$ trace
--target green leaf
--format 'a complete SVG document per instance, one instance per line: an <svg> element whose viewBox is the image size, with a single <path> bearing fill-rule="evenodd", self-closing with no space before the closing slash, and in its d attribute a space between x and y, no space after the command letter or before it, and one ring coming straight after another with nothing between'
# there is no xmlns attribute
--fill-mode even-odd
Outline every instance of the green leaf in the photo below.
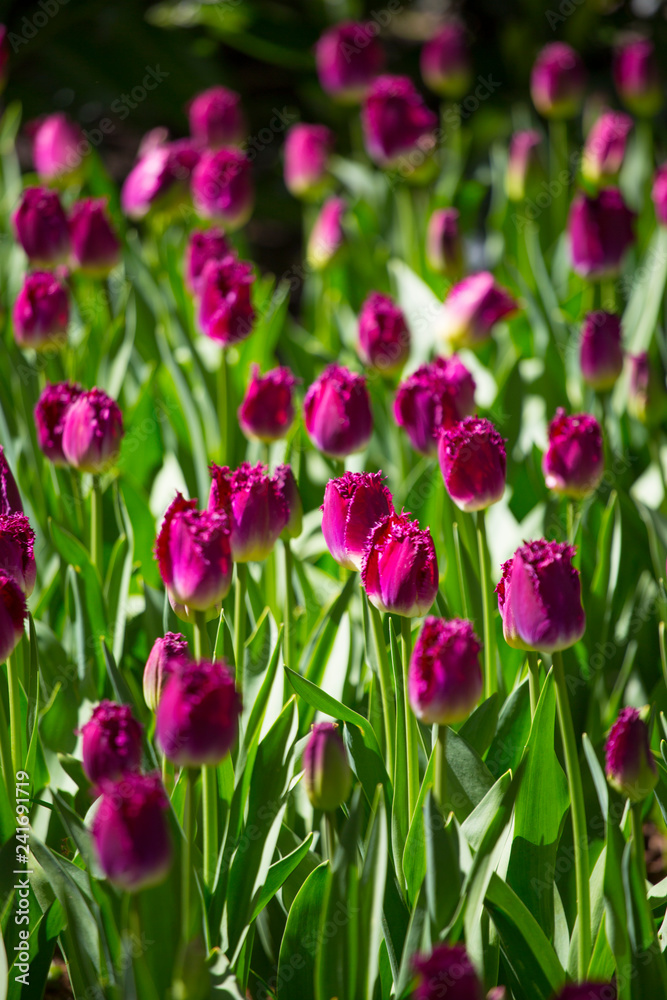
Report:
<svg viewBox="0 0 667 1000"><path fill-rule="evenodd" d="M326 862L317 868L308 876L296 897L290 910L280 946L277 977L277 1000L293 1000L297 997L313 997L316 957L321 947L327 944L321 932L327 895L332 876L329 866Z"/></svg>
<svg viewBox="0 0 667 1000"><path fill-rule="evenodd" d="M466 720L457 732L482 758L488 749L495 734L498 723L499 705L500 699L497 691L480 704Z"/></svg>
<svg viewBox="0 0 667 1000"><path fill-rule="evenodd" d="M426 895L430 919L435 932L447 925L454 913L460 900L461 883L458 834L455 821L450 820L446 825L444 816L434 798L432 790L428 790L424 805L424 823L426 847Z"/></svg>
<svg viewBox="0 0 667 1000"><path fill-rule="evenodd" d="M265 881L261 886L253 903L253 910L249 921L253 921L266 906L283 885L288 878L306 856L312 844L313 834L309 833L303 843L293 851L270 866Z"/></svg>
<svg viewBox="0 0 667 1000"><path fill-rule="evenodd" d="M444 810L452 810L461 823L482 800L494 783L494 778L476 751L458 734L448 728L446 739L447 783L447 802Z"/></svg>
<svg viewBox="0 0 667 1000"><path fill-rule="evenodd" d="M426 872L426 845L423 807L429 789L433 787L435 763L435 747L430 756L406 841L403 857L403 869L406 880L409 904L414 905L419 894Z"/></svg>

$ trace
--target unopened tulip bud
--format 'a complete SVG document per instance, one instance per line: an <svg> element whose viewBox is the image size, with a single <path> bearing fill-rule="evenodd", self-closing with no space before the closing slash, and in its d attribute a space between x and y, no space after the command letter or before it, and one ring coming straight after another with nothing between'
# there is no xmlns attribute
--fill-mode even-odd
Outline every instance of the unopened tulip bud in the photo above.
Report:
<svg viewBox="0 0 667 1000"><path fill-rule="evenodd" d="M428 223L426 242L426 254L429 265L434 271L442 274L452 281L458 281L462 278L464 264L462 242L459 229L459 212L455 208L435 209Z"/></svg>
<svg viewBox="0 0 667 1000"><path fill-rule="evenodd" d="M211 464L210 469L212 481L209 503L209 511L223 511L229 516L231 553L235 562L263 561L268 556L290 519L290 513L286 498L281 489L282 483L267 473L267 468L260 463L254 466L244 461L236 470Z"/></svg>
<svg viewBox="0 0 667 1000"><path fill-rule="evenodd" d="M596 121L588 134L584 148L582 162L582 174L585 179L596 186L609 184L616 179L623 163L629 133L634 125L632 119L622 112L606 111Z"/></svg>
<svg viewBox="0 0 667 1000"><path fill-rule="evenodd" d="M225 148L215 151L207 150L202 155L192 174L192 196L195 207L202 217L217 221L228 230L236 230L245 224L251 216L254 204L254 192L251 165L250 161L244 153L235 148Z"/></svg>
<svg viewBox="0 0 667 1000"><path fill-rule="evenodd" d="M70 244L67 220L57 192L43 188L24 189L21 201L12 218L15 234L33 266L49 267L65 261L69 252Z"/></svg>
<svg viewBox="0 0 667 1000"><path fill-rule="evenodd" d="M364 377L336 364L332 364L320 375L307 391L304 401L304 419L307 432L313 442L322 452L335 458L343 458L366 447L372 434L373 421L367 387Z"/></svg>
<svg viewBox="0 0 667 1000"><path fill-rule="evenodd" d="M434 131L438 123L437 117L426 105L409 77L385 75L378 78L371 86L364 100L362 111L362 121L366 150L375 163L384 168L398 167L403 159L416 152L429 153L435 145Z"/></svg>
<svg viewBox="0 0 667 1000"><path fill-rule="evenodd" d="M310 233L307 246L307 263L315 270L322 270L333 260L341 249L345 241L345 234L342 221L347 207L346 203L341 197L331 197L324 203Z"/></svg>
<svg viewBox="0 0 667 1000"><path fill-rule="evenodd" d="M209 338L225 346L238 343L248 337L252 331L255 318L255 313L252 303L252 287L255 279L251 265L230 254L223 259L207 261L200 278L199 291L199 324L202 331Z"/></svg>
<svg viewBox="0 0 667 1000"><path fill-rule="evenodd" d="M113 781L128 773L139 770L141 759L142 728L133 715L130 706L105 700L95 708L89 721L81 728L82 744L82 760L84 773L92 784L97 785L106 780Z"/></svg>
<svg viewBox="0 0 667 1000"><path fill-rule="evenodd" d="M367 24L348 21L339 23L326 31L317 42L315 52L317 71L321 86L330 95L341 102L352 103L360 101L373 80L384 66L384 52L376 37L376 27L371 21Z"/></svg>
<svg viewBox="0 0 667 1000"><path fill-rule="evenodd" d="M597 280L615 275L620 268L625 252L635 240L634 227L635 214L627 207L619 190L615 188L605 188L594 198L579 192L572 201L568 221L568 232L572 265L576 273L589 280Z"/></svg>
<svg viewBox="0 0 667 1000"><path fill-rule="evenodd" d="M418 986L412 996L414 1000L440 1000L446 996L446 1000L484 1000L483 988L463 945L436 944L430 955L418 956L413 959L413 967L419 978Z"/></svg>
<svg viewBox="0 0 667 1000"><path fill-rule="evenodd" d="M475 411L475 380L457 356L453 354L450 358L437 357L433 362L421 366L399 385L394 404L394 414L397 424L404 428L414 449L422 454L433 456L437 454L439 436L442 428L448 428Z"/></svg>
<svg viewBox="0 0 667 1000"><path fill-rule="evenodd" d="M18 488L14 477L7 461L3 446L0 444L0 514L4 515L15 513L23 513L23 507Z"/></svg>
<svg viewBox="0 0 667 1000"><path fill-rule="evenodd" d="M352 783L352 774L344 744L337 725L329 722L322 722L313 726L304 751L304 781L307 794L314 808L329 812L337 809L348 797Z"/></svg>
<svg viewBox="0 0 667 1000"><path fill-rule="evenodd" d="M476 705L482 692L483 678L479 658L481 645L473 630L472 622L456 619L448 621L434 617L427 617L413 651L409 671L409 698L414 713L425 724L449 725L465 719Z"/></svg>
<svg viewBox="0 0 667 1000"><path fill-rule="evenodd" d="M74 266L86 273L97 276L105 276L120 261L120 243L108 214L106 198L87 198L75 203L69 214L69 228Z"/></svg>
<svg viewBox="0 0 667 1000"><path fill-rule="evenodd" d="M34 589L36 577L36 567L34 555L34 545L35 535L28 518L25 514L18 512L0 515L0 571L13 579L27 599Z"/></svg>
<svg viewBox="0 0 667 1000"><path fill-rule="evenodd" d="M525 130L515 133L512 137L509 150L506 180L506 189L509 200L515 202L521 202L526 196L530 185L531 175L538 173L539 167L538 147L542 144L542 135L535 130Z"/></svg>
<svg viewBox="0 0 667 1000"><path fill-rule="evenodd" d="M200 152L190 140L181 140L174 142L157 144L141 155L124 182L121 192L121 206L125 214L134 220L142 219L152 211L167 211L176 207L183 202L187 195L192 173L200 158Z"/></svg>
<svg viewBox="0 0 667 1000"><path fill-rule="evenodd" d="M628 407L630 413L637 419L651 427L661 424L667 416L667 387L664 370L660 359L654 360L645 351L637 355L629 355L630 369Z"/></svg>
<svg viewBox="0 0 667 1000"><path fill-rule="evenodd" d="M231 146L239 144L245 136L246 127L239 94L222 86L215 86L197 95L189 105L188 113L191 135L195 141L210 149L217 149L223 146Z"/></svg>
<svg viewBox="0 0 667 1000"><path fill-rule="evenodd" d="M430 610L438 591L438 571L437 560L432 538L428 529L420 529L417 521L411 521L409 515L391 513L380 520L370 533L362 563L362 582L370 602L383 613L392 613L406 617L420 617Z"/></svg>
<svg viewBox="0 0 667 1000"><path fill-rule="evenodd" d="M580 366L583 378L594 389L601 392L611 390L623 368L623 354L621 321L619 316L600 310L588 314L585 319L581 334L580 349Z"/></svg>
<svg viewBox="0 0 667 1000"><path fill-rule="evenodd" d="M638 709L626 706L620 713L609 734L606 744L606 776L611 785L633 802L642 801L652 792L658 781L657 767L651 753L648 728Z"/></svg>
<svg viewBox="0 0 667 1000"><path fill-rule="evenodd" d="M383 374L390 375L400 370L407 360L410 350L410 335L405 317L402 311L390 297L377 292L372 292L363 303L359 318L359 353L363 363Z"/></svg>
<svg viewBox="0 0 667 1000"><path fill-rule="evenodd" d="M470 416L449 428L442 428L438 446L438 458L446 489L453 501L461 510L471 512L485 509L501 499L504 493L506 482L506 454L504 440L490 421Z"/></svg>
<svg viewBox="0 0 667 1000"><path fill-rule="evenodd" d="M83 160L82 148L86 149L87 143L79 126L71 120L62 111L47 116L40 121L27 125L27 130L32 140L32 157L36 172L44 181L54 181L63 179L77 171Z"/></svg>
<svg viewBox="0 0 667 1000"><path fill-rule="evenodd" d="M568 44L556 42L544 47L539 54L533 67L530 85L532 99L538 111L546 117L561 119L572 118L577 114L583 101L586 81L586 70L580 56Z"/></svg>
<svg viewBox="0 0 667 1000"><path fill-rule="evenodd" d="M96 387L89 391L81 393L69 406L65 414L62 441L63 452L68 463L80 471L98 475L107 470L116 462L120 452L121 443L124 433L122 415L117 403L103 391Z"/></svg>
<svg viewBox="0 0 667 1000"><path fill-rule="evenodd" d="M276 467L273 477L287 505L289 512L289 519L280 536L283 540L295 539L301 534L303 517L303 505L294 474L290 466L285 463Z"/></svg>
<svg viewBox="0 0 667 1000"><path fill-rule="evenodd" d="M215 227L210 229L194 231L190 234L185 256L185 279L187 287L191 294L199 294L201 289L201 281L204 269L209 260L219 261L234 254L223 231Z"/></svg>
<svg viewBox="0 0 667 1000"><path fill-rule="evenodd" d="M383 483L381 473L347 472L340 477L329 481L325 489L322 511L322 530L327 547L336 562L351 570L360 570L363 558L372 529L384 517L394 511L391 493Z"/></svg>
<svg viewBox="0 0 667 1000"><path fill-rule="evenodd" d="M36 350L59 349L66 343L69 318L69 302L67 290L51 271L35 271L26 275L23 285L15 301L12 314L15 341L22 348L32 348Z"/></svg>
<svg viewBox="0 0 667 1000"><path fill-rule="evenodd" d="M27 609L25 598L22 590L11 576L0 570L0 663L4 663L13 652L24 634Z"/></svg>
<svg viewBox="0 0 667 1000"><path fill-rule="evenodd" d="M563 408L559 408L549 426L549 445L543 457L542 468L547 487L558 494L581 499L598 488L604 469L604 458L602 432L599 423L592 415L586 414L567 415Z"/></svg>
<svg viewBox="0 0 667 1000"><path fill-rule="evenodd" d="M320 197L329 185L328 167L335 140L334 132L322 125L301 123L291 127L287 133L284 149L284 175L286 187L294 196L312 199Z"/></svg>
<svg viewBox="0 0 667 1000"><path fill-rule="evenodd" d="M178 669L188 658L188 645L184 636L179 633L167 632L164 637L160 637L155 640L145 666L143 677L143 688L144 700L151 711L155 712L167 679L171 672Z"/></svg>
<svg viewBox="0 0 667 1000"><path fill-rule="evenodd" d="M67 460L63 451L62 441L66 415L71 404L80 397L83 391L80 385L74 383L65 382L54 384L47 384L41 394L35 408L34 413L38 444L45 456L56 465L67 465Z"/></svg>
<svg viewBox="0 0 667 1000"><path fill-rule="evenodd" d="M450 290L437 318L436 325L439 336L453 349L465 347L473 348L484 342L491 336L494 326L502 319L514 314L519 306L509 292L497 284L493 275L489 272L479 272L464 279Z"/></svg>
<svg viewBox="0 0 667 1000"><path fill-rule="evenodd" d="M261 375L259 365L254 364L252 369L250 381L243 401L238 411L239 425L246 436L266 443L278 440L286 436L293 422L295 413L293 398L293 389L298 381L288 368L280 367Z"/></svg>
<svg viewBox="0 0 667 1000"><path fill-rule="evenodd" d="M614 83L623 103L635 114L641 117L651 118L659 112L663 103L663 98L660 72L653 44L649 39L639 38L625 42L616 50L613 65Z"/></svg>
<svg viewBox="0 0 667 1000"><path fill-rule="evenodd" d="M465 35L465 27L455 22L451 22L443 27L434 37L423 46L420 61L422 78L427 86L438 95L453 100L463 97L466 93L472 80L472 70L469 51Z"/></svg>

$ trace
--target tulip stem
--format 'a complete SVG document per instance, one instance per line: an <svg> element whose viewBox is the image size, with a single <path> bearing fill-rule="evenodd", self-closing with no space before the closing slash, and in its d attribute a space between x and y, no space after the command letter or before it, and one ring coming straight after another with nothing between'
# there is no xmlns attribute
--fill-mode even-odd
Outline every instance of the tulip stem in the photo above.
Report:
<svg viewBox="0 0 667 1000"><path fill-rule="evenodd" d="M494 623L492 617L490 587L489 555L485 524L485 511L480 509L477 513L477 535L483 610L484 643L485 683L485 697L490 697L497 689Z"/></svg>
<svg viewBox="0 0 667 1000"><path fill-rule="evenodd" d="M292 578L293 574L293 562L291 548L289 539L284 539L285 593L284 622L285 631L284 646L284 657L286 666L290 669L294 669L295 655L294 630L295 626L294 619L294 594Z"/></svg>
<svg viewBox="0 0 667 1000"><path fill-rule="evenodd" d="M632 822L632 831L634 846L634 850L637 867L643 890L645 892L647 876L646 870L645 851L642 816L643 806L643 801L633 802L631 806Z"/></svg>
<svg viewBox="0 0 667 1000"><path fill-rule="evenodd" d="M571 804L575 865L576 890L579 921L578 954L577 966L579 981L585 981L591 952L590 900L588 844L585 807L581 775L574 730L561 652L556 650L552 656L558 715L563 744Z"/></svg>
<svg viewBox="0 0 667 1000"><path fill-rule="evenodd" d="M196 661L210 658L211 650L207 627L206 612L195 611L194 638L194 656Z"/></svg>
<svg viewBox="0 0 667 1000"><path fill-rule="evenodd" d="M444 815L445 812L447 795L447 775L446 752L446 741L447 727L444 725L437 725L437 738L435 750L435 796Z"/></svg>
<svg viewBox="0 0 667 1000"><path fill-rule="evenodd" d="M235 638L235 651L236 685L237 690L241 695L243 688L244 653L245 641L246 615L247 569L246 563L236 563L235 616L234 620Z"/></svg>
<svg viewBox="0 0 667 1000"><path fill-rule="evenodd" d="M466 617L465 607L465 594L463 588L463 580L458 537L455 537L454 509L451 499L445 490L442 494L444 498L442 523L447 567L446 569L445 582L448 601L453 604L459 613ZM458 592L453 595L453 591L458 587Z"/></svg>
<svg viewBox="0 0 667 1000"><path fill-rule="evenodd" d="M529 687L531 714L531 718L534 717L539 699L540 695L539 664L537 652L529 651L527 654L529 673Z"/></svg>
<svg viewBox="0 0 667 1000"><path fill-rule="evenodd" d="M468 606L466 589L464 577L461 550L461 544L458 521L452 524L452 533L455 556L458 584L460 596L460 601L463 618L468 618Z"/></svg>
<svg viewBox="0 0 667 1000"><path fill-rule="evenodd" d="M412 650L412 640L411 619L407 617L401 617L401 631L403 662L403 675L405 722L407 746L407 761L409 816L410 822L417 803L419 792L419 766L417 720L410 706L408 686L409 669Z"/></svg>
<svg viewBox="0 0 667 1000"><path fill-rule="evenodd" d="M11 748L14 774L22 769L23 763L23 745L22 720L20 702L20 685L17 660L11 655L6 661L8 681L11 740Z"/></svg>
<svg viewBox="0 0 667 1000"><path fill-rule="evenodd" d="M185 952L190 939L191 909L192 853L192 842L194 834L194 814L196 769L187 768L186 775L186 781L183 825L184 839L182 847L182 896L181 905L182 927L182 950L180 975L181 975L185 957Z"/></svg>
<svg viewBox="0 0 667 1000"><path fill-rule="evenodd" d="M564 120L552 118L549 122L549 148L550 190L560 192L556 195L552 195L551 209L553 230L552 235L552 240L554 244L564 228L564 216L563 207L567 204L568 194L568 184L558 180L560 174L564 171L568 162L567 137L567 125Z"/></svg>
<svg viewBox="0 0 667 1000"><path fill-rule="evenodd" d="M13 769L12 752L10 742L10 729L7 723L3 696L0 692L0 766L6 782L9 802L11 803L15 797L15 776L16 772Z"/></svg>
<svg viewBox="0 0 667 1000"><path fill-rule="evenodd" d="M383 712L385 734L387 767L389 774L393 775L395 731L395 698L392 688L391 673L380 613L372 603L368 601L379 675Z"/></svg>
<svg viewBox="0 0 667 1000"><path fill-rule="evenodd" d="M220 360L217 375L217 397L220 440L220 461L222 465L229 464L228 445L229 378L227 356L227 349L223 347L221 351Z"/></svg>
<svg viewBox="0 0 667 1000"><path fill-rule="evenodd" d="M336 850L337 841L336 824L335 826L334 812L330 811L326 811L324 816L325 828L325 851L332 867L333 867Z"/></svg>
<svg viewBox="0 0 667 1000"><path fill-rule="evenodd" d="M216 768L204 765L201 769L202 777L203 846L203 876L206 886L211 887L214 879L217 863L218 839L217 784ZM195 615L194 641L195 659L199 661L210 658L211 651L205 612L197 611Z"/></svg>
<svg viewBox="0 0 667 1000"><path fill-rule="evenodd" d="M90 542L90 553L92 565L96 568L101 579L103 578L102 554L103 525L102 494L100 486L100 479L99 475L93 475L91 497Z"/></svg>

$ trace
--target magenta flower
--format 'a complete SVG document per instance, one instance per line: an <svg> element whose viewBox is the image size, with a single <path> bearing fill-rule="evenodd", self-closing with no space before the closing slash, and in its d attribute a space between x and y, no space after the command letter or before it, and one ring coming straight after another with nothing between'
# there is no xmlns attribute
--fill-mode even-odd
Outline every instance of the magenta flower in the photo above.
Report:
<svg viewBox="0 0 667 1000"><path fill-rule="evenodd" d="M252 303L252 287L255 279L251 265L230 254L223 259L207 261L199 280L199 325L205 335L225 346L237 343L247 338L252 331L255 318L255 313Z"/></svg>
<svg viewBox="0 0 667 1000"><path fill-rule="evenodd" d="M60 179L77 170L83 160L83 151L89 146L79 127L65 113L59 112L47 116L37 122L29 123L26 129L32 141L32 157L36 173L45 181Z"/></svg>
<svg viewBox="0 0 667 1000"><path fill-rule="evenodd" d="M151 711L155 712L167 679L172 672L179 669L188 658L188 645L184 636L179 633L167 632L164 637L158 637L153 644L145 666L143 677L143 693L145 702Z"/></svg>
<svg viewBox="0 0 667 1000"><path fill-rule="evenodd" d="M581 639L585 630L585 614L581 604L581 590L579 573L572 564L575 548L565 543L549 542L542 539L526 543L515 551L514 557L503 564L503 575L496 589L505 638L509 645L516 648L550 653L567 648Z"/></svg>
<svg viewBox="0 0 667 1000"><path fill-rule="evenodd" d="M286 187L294 196L312 199L319 197L327 187L329 182L328 169L329 162L335 143L335 134L323 125L301 123L293 126L287 132L284 148L284 176Z"/></svg>
<svg viewBox="0 0 667 1000"><path fill-rule="evenodd" d="M346 472L341 477L329 480L325 489L323 506L322 529L327 547L336 562L350 570L360 570L372 528L384 517L394 512L392 497L387 487L383 485L381 472L375 473L362 472L358 473Z"/></svg>
<svg viewBox="0 0 667 1000"><path fill-rule="evenodd" d="M364 364L375 369L384 374L390 375L400 370L408 359L410 348L410 334L404 314L391 298L378 292L371 292L363 304L359 317L359 354Z"/></svg>
<svg viewBox="0 0 667 1000"><path fill-rule="evenodd" d="M654 205L656 217L659 224L663 226L667 226L667 165L664 165L657 169L654 178L651 195Z"/></svg>
<svg viewBox="0 0 667 1000"><path fill-rule="evenodd" d="M0 572L12 578L22 592L25 598L29 597L33 591L36 578L36 567L34 555L34 547L35 535L28 518L24 513L17 513L0 514Z"/></svg>
<svg viewBox="0 0 667 1000"><path fill-rule="evenodd" d="M186 249L184 267L186 285L191 294L200 294L203 273L205 266L210 260L219 261L229 256L233 256L233 252L222 230L215 227L210 229L193 231L190 235Z"/></svg>
<svg viewBox="0 0 667 1000"><path fill-rule="evenodd" d="M267 473L266 467L259 462L255 467L245 461L236 470L214 465L209 466L212 480L209 502L209 511L223 511L229 516L231 553L234 562L262 561L268 556L290 519L290 512L287 500L282 490L282 482Z"/></svg>
<svg viewBox="0 0 667 1000"><path fill-rule="evenodd" d="M51 349L58 349L66 343L69 318L69 303L67 290L51 271L34 271L26 275L23 285L15 301L12 312L14 334L17 345L23 348L32 348L36 350Z"/></svg>
<svg viewBox="0 0 667 1000"><path fill-rule="evenodd" d="M49 267L66 260L70 246L67 220L58 195L55 191L37 187L24 189L18 208L12 216L15 235L33 266Z"/></svg>
<svg viewBox="0 0 667 1000"><path fill-rule="evenodd" d="M435 271L442 274L452 281L459 281L463 273L463 252L462 243L459 227L459 212L455 208L435 209L429 220L426 237L426 256L430 267Z"/></svg>
<svg viewBox="0 0 667 1000"><path fill-rule="evenodd" d="M553 1000L615 1000L616 996L616 986L612 983L599 983L586 982L577 984L569 984L563 987L555 996Z"/></svg>
<svg viewBox="0 0 667 1000"><path fill-rule="evenodd" d="M4 663L13 652L24 634L27 611L26 601L23 592L12 576L0 570L0 663Z"/></svg>
<svg viewBox="0 0 667 1000"><path fill-rule="evenodd" d="M172 861L172 846L165 815L169 805L159 774L127 773L115 782L103 782L103 791L92 826L92 836L98 860L106 878L122 890L132 892L160 883L166 876Z"/></svg>
<svg viewBox="0 0 667 1000"><path fill-rule="evenodd" d="M230 528L228 516L220 511L198 511L196 500L187 500L178 492L166 512L156 540L154 552L162 579L177 614L183 620L194 620L194 612L208 612L217 608L230 589L233 569L230 541Z"/></svg>
<svg viewBox="0 0 667 1000"><path fill-rule="evenodd" d="M303 505L295 477L290 465L282 464L276 467L273 478L286 502L289 512L289 517L287 523L280 536L284 540L296 538L301 534L303 517Z"/></svg>
<svg viewBox="0 0 667 1000"><path fill-rule="evenodd" d="M439 336L455 350L464 347L475 347L487 340L491 335L495 324L501 320L514 314L518 308L517 303L507 290L496 284L494 276L489 272L480 272L466 278L451 288L436 321Z"/></svg>
<svg viewBox="0 0 667 1000"><path fill-rule="evenodd" d="M611 183L617 176L623 163L629 133L634 125L632 119L622 112L606 111L599 117L590 130L585 143L582 160L582 173L585 179L598 186Z"/></svg>
<svg viewBox="0 0 667 1000"><path fill-rule="evenodd" d="M327 812L336 810L348 797L352 784L352 773L343 741L337 725L329 722L322 722L313 725L303 754L304 780L307 795L313 807Z"/></svg>
<svg viewBox="0 0 667 1000"><path fill-rule="evenodd" d="M82 738L82 759L84 774L94 786L106 780L115 781L127 773L139 770L141 758L142 727L133 716L130 706L103 700L93 711L91 718L80 730Z"/></svg>
<svg viewBox="0 0 667 1000"><path fill-rule="evenodd" d="M445 944L436 944L429 956L418 956L413 959L413 967L419 978L419 984L412 996L414 1000L470 1000L483 1000L484 994L481 984L463 945L450 946Z"/></svg>
<svg viewBox="0 0 667 1000"><path fill-rule="evenodd" d="M451 427L442 429L438 444L438 458L446 489L455 504L463 511L472 512L485 509L500 500L504 493L506 481L506 454L504 440L489 420L468 416Z"/></svg>
<svg viewBox="0 0 667 1000"><path fill-rule="evenodd" d="M156 711L156 740L170 761L180 767L217 766L234 745L238 734L238 721L242 702L235 688L234 677L223 661L185 662L168 677Z"/></svg>
<svg viewBox="0 0 667 1000"><path fill-rule="evenodd" d="M361 579L370 602L382 612L388 612L407 617L419 617L429 611L435 599L438 588L438 568L435 550L429 529L419 529L418 521L411 521L408 513L389 513L374 526L368 538L367 546L362 562Z"/></svg>
<svg viewBox="0 0 667 1000"><path fill-rule="evenodd" d="M531 173L535 173L539 165L538 148L542 142L542 135L537 130L524 130L513 134L510 142L506 180L506 188L509 201L521 202L526 196Z"/></svg>
<svg viewBox="0 0 667 1000"><path fill-rule="evenodd" d="M567 43L555 42L545 46L538 55L532 70L530 88L533 102L540 113L548 118L572 118L577 114L583 101L587 74L581 57Z"/></svg>
<svg viewBox="0 0 667 1000"><path fill-rule="evenodd" d="M582 498L595 490L599 484L604 470L602 431L598 422L592 415L586 414L567 415L563 408L559 408L549 426L549 444L542 461L542 469L547 487L557 493L574 498Z"/></svg>
<svg viewBox="0 0 667 1000"><path fill-rule="evenodd" d="M107 203L105 198L87 198L75 203L69 214L69 229L74 265L84 271L99 276L105 276L120 261L120 244L107 211Z"/></svg>
<svg viewBox="0 0 667 1000"><path fill-rule="evenodd" d="M345 200L338 197L331 197L324 203L310 233L307 248L307 262L315 270L323 270L336 255L343 245L345 238L342 220L347 207Z"/></svg>
<svg viewBox="0 0 667 1000"><path fill-rule="evenodd" d="M200 152L191 140L180 140L173 142L163 142L152 146L143 154L128 175L121 189L121 206L124 213L129 217L136 220L144 218L151 210L168 210L175 207L186 198L190 179L193 171L200 158Z"/></svg>
<svg viewBox="0 0 667 1000"><path fill-rule="evenodd" d="M448 428L475 411L475 383L473 377L457 356L447 358L437 357L433 362L421 366L399 385L394 404L394 414L397 424L404 428L414 449L422 454L433 456L437 454L439 433L442 427Z"/></svg>
<svg viewBox="0 0 667 1000"><path fill-rule="evenodd" d="M243 401L238 410L239 425L247 437L266 442L276 441L286 436L293 422L295 414L293 396L293 390L298 380L287 367L278 367L261 376L259 365L255 364L252 368L250 381Z"/></svg>
<svg viewBox="0 0 667 1000"><path fill-rule="evenodd" d="M362 99L371 83L384 66L384 51L376 38L377 28L371 21L367 24L348 21L339 23L326 31L317 42L315 49L316 66L321 86L330 96L345 102L356 103Z"/></svg>
<svg viewBox="0 0 667 1000"><path fill-rule="evenodd" d="M65 382L54 384L47 384L41 394L35 408L34 413L38 444L45 456L56 465L67 465L67 460L63 451L62 441L66 414L72 402L78 398L83 391L80 385L74 383Z"/></svg>
<svg viewBox="0 0 667 1000"><path fill-rule="evenodd" d="M665 382L665 375L662 365L659 360L654 364L645 351L635 356L629 356L630 368L630 374L628 390L628 409L635 418L650 426L656 426L665 420L667 416L667 388Z"/></svg>
<svg viewBox="0 0 667 1000"><path fill-rule="evenodd" d="M580 367L584 380L597 391L606 391L612 388L623 368L623 355L621 321L617 315L600 310L587 315L582 329L580 345Z"/></svg>
<svg viewBox="0 0 667 1000"><path fill-rule="evenodd" d="M448 621L435 617L427 617L413 651L409 671L409 698L414 713L425 724L449 725L465 719L476 705L482 692L483 678L479 658L481 645L473 630L472 622L456 619Z"/></svg>
<svg viewBox="0 0 667 1000"><path fill-rule="evenodd" d="M657 768L651 752L648 727L636 708L627 707L622 709L609 734L606 744L606 775L611 785L633 802L641 801L653 791L658 779Z"/></svg>
<svg viewBox="0 0 667 1000"><path fill-rule="evenodd" d="M121 411L116 402L98 387L91 390L82 392L70 403L64 415L64 423L62 435L62 445L63 453L68 463L81 471L98 475L111 467L118 458L124 431Z"/></svg>
<svg viewBox="0 0 667 1000"><path fill-rule="evenodd" d="M239 94L222 86L215 86L198 94L190 103L188 113L191 137L198 143L210 149L217 149L223 146L231 146L239 144L245 136L246 126L241 106L241 99Z"/></svg>
<svg viewBox="0 0 667 1000"><path fill-rule="evenodd" d="M455 100L464 96L472 80L472 69L465 29L460 23L452 22L443 27L430 41L426 42L421 51L420 64L422 77L426 85L433 91L442 97Z"/></svg>
<svg viewBox="0 0 667 1000"><path fill-rule="evenodd" d="M195 207L202 217L217 221L228 230L235 230L244 225L251 216L254 204L254 192L250 160L240 150L232 148L225 148L214 151L204 151L192 175L192 195Z"/></svg>
<svg viewBox="0 0 667 1000"><path fill-rule="evenodd" d="M616 89L624 104L637 116L651 118L660 111L663 102L662 87L659 68L652 42L645 38L635 38L620 46L615 52L613 64L613 73Z"/></svg>
<svg viewBox="0 0 667 1000"><path fill-rule="evenodd" d="M403 157L417 150L426 153L435 146L434 132L438 123L437 117L428 107L410 79L404 76L383 75L375 80L365 97L361 114L366 148L369 155L379 166L386 168L398 165Z"/></svg>
<svg viewBox="0 0 667 1000"><path fill-rule="evenodd" d="M15 513L23 513L23 507L18 488L4 452L4 448L0 444L0 514L4 515Z"/></svg>
<svg viewBox="0 0 667 1000"><path fill-rule="evenodd" d="M635 215L626 205L619 190L615 188L605 188L594 198L579 192L573 199L569 214L568 227L572 265L576 273L590 280L596 280L616 274L620 268L624 254L635 239L633 223Z"/></svg>
<svg viewBox="0 0 667 1000"><path fill-rule="evenodd" d="M333 363L326 368L307 391L304 401L304 420L308 435L319 450L334 458L343 458L366 447L372 434L373 421L365 377Z"/></svg>

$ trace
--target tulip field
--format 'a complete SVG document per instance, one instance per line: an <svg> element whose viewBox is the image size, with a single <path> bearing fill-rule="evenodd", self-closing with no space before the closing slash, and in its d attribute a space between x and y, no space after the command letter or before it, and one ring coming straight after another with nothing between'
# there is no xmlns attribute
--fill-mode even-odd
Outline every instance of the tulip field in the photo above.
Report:
<svg viewBox="0 0 667 1000"><path fill-rule="evenodd" d="M313 3L300 22L289 4L224 0L218 4L158 4L145 14L154 32L215 69L208 86L192 86L179 133L159 120L159 81L178 74L166 55L129 94L143 127L122 167L59 90L33 119L17 24L0 25L0 516L0 1000L667 1000L667 179L662 26L645 5L599 5L582 53L573 36L589 5L555 5L530 53L520 88L510 93L480 53L488 25L464 5ZM256 73L271 88L271 64L300 82L264 122L238 80ZM111 117L99 120L99 135L126 136ZM59 60L68 82L80 67ZM200 47L187 49L196 22Z"/></svg>

